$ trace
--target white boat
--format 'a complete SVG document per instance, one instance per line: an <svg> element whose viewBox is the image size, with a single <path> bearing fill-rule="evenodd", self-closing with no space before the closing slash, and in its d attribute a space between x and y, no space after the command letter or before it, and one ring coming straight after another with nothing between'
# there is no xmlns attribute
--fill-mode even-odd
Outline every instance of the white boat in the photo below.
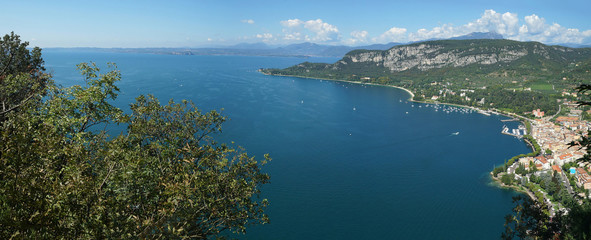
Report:
<svg viewBox="0 0 591 240"><path fill-rule="evenodd" d="M456 133L452 133L452 135L459 135L459 132L454 132Z"/></svg>
<svg viewBox="0 0 591 240"><path fill-rule="evenodd" d="M491 114L485 111L480 110L477 112L486 116L491 116Z"/></svg>

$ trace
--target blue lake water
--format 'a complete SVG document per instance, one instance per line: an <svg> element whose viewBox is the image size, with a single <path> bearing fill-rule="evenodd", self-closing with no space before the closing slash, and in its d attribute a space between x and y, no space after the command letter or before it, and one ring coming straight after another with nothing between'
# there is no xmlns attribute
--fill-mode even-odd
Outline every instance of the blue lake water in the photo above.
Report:
<svg viewBox="0 0 591 240"><path fill-rule="evenodd" d="M271 183L263 187L263 196L271 202L267 210L272 223L248 228L247 239L498 239L503 229L504 216L511 212L513 192L493 187L487 174L494 166L515 155L531 151L521 140L500 134L503 117L478 114L448 113L417 103L407 102L408 93L394 88L297 78L266 76L257 72L257 68L286 67L305 61L334 62L336 58L301 58L222 56L182 56L59 50L50 50L43 52L47 69L54 74L55 81L65 86L80 84L82 79L75 69L76 63L92 61L104 66L106 62L116 62L122 73L121 92L116 104L124 109L139 94L152 93L165 103L171 98L192 100L204 111L224 108L223 112L230 120L224 124L222 134L216 138L223 142L233 141L246 148L249 153L260 158L266 152L274 159L264 169L271 177Z"/></svg>

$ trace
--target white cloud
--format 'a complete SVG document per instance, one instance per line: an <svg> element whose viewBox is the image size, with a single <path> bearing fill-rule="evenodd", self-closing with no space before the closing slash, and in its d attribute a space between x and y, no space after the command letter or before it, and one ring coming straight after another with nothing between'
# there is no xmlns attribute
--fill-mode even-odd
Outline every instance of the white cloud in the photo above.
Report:
<svg viewBox="0 0 591 240"><path fill-rule="evenodd" d="M591 30L581 31L578 29L564 27L557 23L547 24L545 19L534 14L524 17L524 24L519 28L519 32L515 35L505 36L508 38L523 41L537 41L550 44L565 43L583 43L587 39L591 37Z"/></svg>
<svg viewBox="0 0 591 240"><path fill-rule="evenodd" d="M299 19L288 19L290 20L281 21L281 25L287 28L283 29L285 40L302 40L318 42L325 42L336 41L340 39L339 29L335 26L324 22L320 19L304 21Z"/></svg>
<svg viewBox="0 0 591 240"><path fill-rule="evenodd" d="M529 30L527 26L526 25L522 25L519 29L519 34L526 34Z"/></svg>
<svg viewBox="0 0 591 240"><path fill-rule="evenodd" d="M351 37L342 41L344 45L357 45L363 43L367 43L368 41L368 32L364 30L360 31L356 30L354 32L353 30L350 34Z"/></svg>
<svg viewBox="0 0 591 240"><path fill-rule="evenodd" d="M454 37L457 33L456 34L455 30L452 25L444 24L444 25L437 27L434 28L430 30L424 29L420 29L415 33L410 33L409 36L409 40L412 41L418 41L430 39L437 39Z"/></svg>
<svg viewBox="0 0 591 240"><path fill-rule="evenodd" d="M368 32L366 31L354 31L350 33L351 36L356 39L366 39L368 34Z"/></svg>
<svg viewBox="0 0 591 240"><path fill-rule="evenodd" d="M270 33L266 33L262 34L257 34L256 36L257 38L268 39L273 37L274 36Z"/></svg>
<svg viewBox="0 0 591 240"><path fill-rule="evenodd" d="M418 41L430 39L442 39L460 36L475 32L495 32L502 35L506 38L523 41L538 41L551 44L562 43L578 43L589 42L591 37L591 30L580 31L579 29L567 28L562 26L557 23L547 24L545 19L535 14L523 17L523 24L520 25L520 20L517 14L509 12L503 13L499 13L493 10L485 10L481 17L464 25L456 27L450 24L445 24L429 29L422 28L415 32L407 33L400 28L393 28L387 31L378 37L372 39L376 42L398 41L404 39L411 41Z"/></svg>
<svg viewBox="0 0 591 240"><path fill-rule="evenodd" d="M524 25L521 27L526 26L527 31L525 32L536 33L543 32L545 24L545 19L543 18L538 17L537 15L533 14L534 15L526 16L524 19L526 23L526 25Z"/></svg>
<svg viewBox="0 0 591 240"><path fill-rule="evenodd" d="M407 29L405 28L392 27L387 31L382 34L378 37L373 39L375 42L402 42L407 40L407 36L406 35Z"/></svg>
<svg viewBox="0 0 591 240"><path fill-rule="evenodd" d="M364 31L354 31L350 33L351 38L345 40L345 43L349 45L355 45L361 43L365 43L367 42L368 32L363 30Z"/></svg>
<svg viewBox="0 0 591 240"><path fill-rule="evenodd" d="M290 28L297 27L303 24L304 22L302 20L296 19L288 19L290 20L281 21L281 23L283 26L290 27Z"/></svg>
<svg viewBox="0 0 591 240"><path fill-rule="evenodd" d="M537 41L550 44L565 43L591 43L591 29L585 29L581 30L562 26L557 23L548 24L542 16L531 14L521 18L515 13L509 12L501 13L491 9L484 11L479 18L462 25L443 24L430 28L422 28L415 31L410 31L402 26L392 27L383 33L373 37L365 30L353 30L346 39L342 39L339 30L336 26L325 22L321 19L312 20L290 19L279 22L283 27L281 33L273 34L267 33L257 34L257 38L268 42L272 41L286 43L304 41L323 43L339 42L343 44L354 45L372 43L403 42L419 41L433 39L444 39L464 35L475 32L495 32L508 39L523 41ZM253 20L243 20L243 22L253 24Z"/></svg>
<svg viewBox="0 0 591 240"><path fill-rule="evenodd" d="M520 30L518 26L519 22L517 14L508 12L502 14L492 10L485 10L481 17L464 25L456 27L450 24L445 24L435 27L430 30L423 28L418 30L417 32L409 33L408 39L411 41L418 41L432 39L442 39L460 36L475 32L495 32L505 36L511 36Z"/></svg>
<svg viewBox="0 0 591 240"><path fill-rule="evenodd" d="M518 30L518 24L519 20L517 14L508 12L502 14L497 12L493 10L485 10L481 18L457 28L454 32L454 36L464 35L473 32L494 32L498 33L502 35L511 35L515 34Z"/></svg>
<svg viewBox="0 0 591 240"><path fill-rule="evenodd" d="M241 22L249 24L253 24L256 22L254 20L250 19L243 19L245 20L241 20Z"/></svg>
<svg viewBox="0 0 591 240"><path fill-rule="evenodd" d="M293 41L298 41L302 40L301 35L303 35L299 32L290 32L284 29L283 32L283 38L284 40Z"/></svg>
<svg viewBox="0 0 591 240"><path fill-rule="evenodd" d="M257 34L256 37L257 38L266 43L268 43L276 40L276 38L272 35L274 34L268 33L264 33L262 34Z"/></svg>

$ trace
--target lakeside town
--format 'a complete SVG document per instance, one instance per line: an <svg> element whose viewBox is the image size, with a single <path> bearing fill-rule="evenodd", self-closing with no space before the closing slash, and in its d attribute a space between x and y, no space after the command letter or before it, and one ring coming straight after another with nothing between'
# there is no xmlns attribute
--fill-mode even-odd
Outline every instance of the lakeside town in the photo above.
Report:
<svg viewBox="0 0 591 240"><path fill-rule="evenodd" d="M547 206L548 214L552 217L557 211L568 212L569 202L575 201L580 203L584 199L590 199L591 179L591 164L583 161L577 161L585 156L586 150L578 144L591 128L591 122L583 120L583 112L575 101L563 101L559 107L563 110L553 116L545 116L544 112L537 109L532 112L534 119L521 118L526 126L520 126L522 133L517 129L517 134L509 134L517 137L530 136L526 141L531 145L534 152L517 156L507 162L493 171L493 178L506 186L510 186L520 191L527 193L530 197ZM503 133L509 130L504 128ZM588 109L587 114L591 113Z"/></svg>

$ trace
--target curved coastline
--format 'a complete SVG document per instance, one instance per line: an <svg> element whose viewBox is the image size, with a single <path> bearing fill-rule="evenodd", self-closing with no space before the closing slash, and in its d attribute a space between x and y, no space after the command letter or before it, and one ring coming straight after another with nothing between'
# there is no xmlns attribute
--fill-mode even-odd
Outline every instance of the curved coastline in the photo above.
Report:
<svg viewBox="0 0 591 240"><path fill-rule="evenodd" d="M343 82L355 84L366 85L376 86L389 87L400 89L406 91L410 96L407 100L415 102L421 102L419 101L414 100L415 94L411 91L405 88L397 86L391 85L378 84L374 83L369 83L359 82L347 80L332 79L313 77L309 77L294 75L275 75L263 72L259 68L258 72L262 73L262 74L271 76L288 77L293 77L307 79L325 80L328 81Z"/></svg>
<svg viewBox="0 0 591 240"><path fill-rule="evenodd" d="M262 74L271 76L288 77L293 77L307 79L325 80L329 81L344 82L355 84L376 86L389 87L400 89L405 91L411 96L406 100L419 103L433 104L435 102L431 102L414 100L415 94L410 90L403 87L392 85L379 84L373 83L367 83L347 80L331 79L315 77L309 77L294 75L276 75L263 72L259 68L258 72L262 73ZM485 111L476 107L458 104L448 103L442 102L438 102L434 104L439 104L460 107L473 109L479 111ZM517 115L517 114L495 111L497 114L512 118L520 118L520 122L524 122L522 121L527 118Z"/></svg>
<svg viewBox="0 0 591 240"><path fill-rule="evenodd" d="M380 84L372 83L366 83L347 80L330 79L314 77L309 77L293 75L275 75L263 72L262 69L257 70L265 75L285 77L293 77L307 79L325 80L329 81L344 82L363 85L370 85L377 86L390 87L400 89L405 91L411 96L406 100L419 103L427 103L431 104L431 102L421 101L414 100L415 94L407 88L391 85ZM526 194L533 200L537 200L535 196L531 191L513 186L506 185L502 183L501 179L493 176L492 170L489 174L493 183L496 183L495 186L501 188L507 189L511 189L517 192ZM521 123L526 124L523 122L529 120L528 118L512 113L507 113L495 111L497 113L504 116L512 118L518 118ZM460 107L473 109L479 111L483 111L482 109L475 107L463 105L448 103L444 103L442 102L437 104L439 104ZM535 151L533 144L528 141L524 141L532 150L532 152Z"/></svg>
<svg viewBox="0 0 591 240"><path fill-rule="evenodd" d="M507 185L503 183L502 182L500 178L496 177L494 177L492 173L491 171L490 176L493 181L492 182L496 187L506 189L510 189L516 192L522 193L528 195L530 198L531 199L535 201L539 201L538 200L533 192L532 192L528 189L522 187L511 185Z"/></svg>

